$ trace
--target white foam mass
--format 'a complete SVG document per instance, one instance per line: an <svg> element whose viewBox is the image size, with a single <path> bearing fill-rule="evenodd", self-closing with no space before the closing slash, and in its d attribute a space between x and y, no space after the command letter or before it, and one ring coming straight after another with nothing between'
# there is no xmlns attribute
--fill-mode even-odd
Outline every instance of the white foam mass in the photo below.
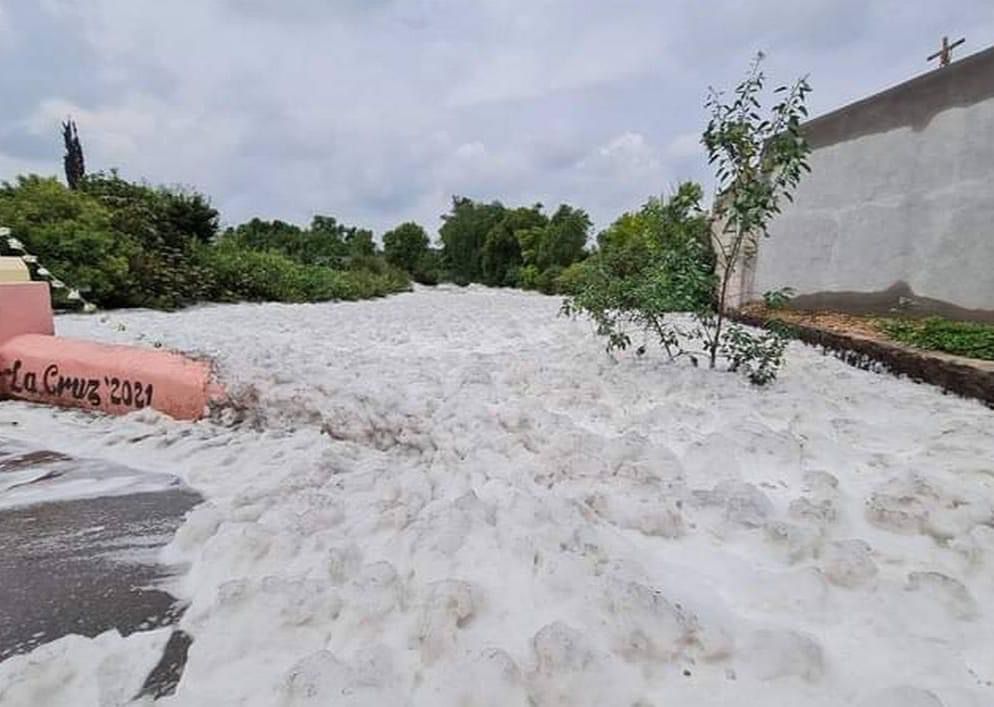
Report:
<svg viewBox="0 0 994 707"><path fill-rule="evenodd" d="M994 705L994 419L988 409L929 387L852 368L794 343L779 381L761 391L734 375L667 363L660 355L608 357L587 323L557 318L558 299L516 292L439 288L358 304L216 306L175 313L116 312L109 323L86 317L60 317L60 333L119 341L151 342L212 357L238 403L199 424L178 423L146 411L119 419L7 402L0 406L0 435L143 470L178 474L209 500L191 512L165 551L167 560L190 563L172 591L191 603L180 624L194 638L182 682L164 705L765 705ZM0 704L105 704L132 692L157 659L148 638L111 634L90 641L71 636L0 665Z"/></svg>

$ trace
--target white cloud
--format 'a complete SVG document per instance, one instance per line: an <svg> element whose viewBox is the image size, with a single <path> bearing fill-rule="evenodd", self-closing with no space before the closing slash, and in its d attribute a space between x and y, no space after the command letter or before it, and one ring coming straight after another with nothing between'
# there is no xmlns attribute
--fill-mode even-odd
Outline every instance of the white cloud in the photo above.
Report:
<svg viewBox="0 0 994 707"><path fill-rule="evenodd" d="M287 0L201 0L195 3L166 3L155 0L45 0L41 4L0 2L0 32L32 34L32 44L8 47L0 87L6 110L0 114L1 179L34 157L14 153L56 132L67 112L77 118L90 168L120 167L127 176L194 185L211 193L230 222L257 215L305 221L316 211L382 230L410 217L434 228L453 194L518 203L569 201L590 210L600 225L687 177L708 181L698 137L705 118L702 101L707 84L733 85L756 48L768 50L773 81L812 72L814 111L827 110L919 71L936 26L951 33L969 22L971 36L994 35L987 0L967 0L951 10L932 3L910 12L900 0L866 3L849 0L664 3L653 0L605 3L594 0L373 0Z"/></svg>
<svg viewBox="0 0 994 707"><path fill-rule="evenodd" d="M27 160L0 153L0 182L14 182L15 175L36 174L45 174L50 172L50 165L34 160Z"/></svg>
<svg viewBox="0 0 994 707"><path fill-rule="evenodd" d="M481 142L475 141L468 143L461 144L456 150L455 155L459 160L471 160L485 158L487 153L485 145Z"/></svg>
<svg viewBox="0 0 994 707"><path fill-rule="evenodd" d="M0 3L0 56L11 53L13 49L14 40L14 36L7 10Z"/></svg>
<svg viewBox="0 0 994 707"><path fill-rule="evenodd" d="M61 121L70 116L80 125L89 170L120 167L123 175L135 178L155 175L156 181L172 184L193 184L210 191L225 188L225 173L216 167L228 163L236 156L245 134L245 121L236 116L224 116L207 112L178 112L167 102L152 96L134 94L123 97L121 101L92 109L61 99L45 99L25 121L25 133L49 137Z"/></svg>
<svg viewBox="0 0 994 707"><path fill-rule="evenodd" d="M666 153L667 157L679 160L699 156L704 148L701 143L701 131L693 131L680 134L670 140L666 148Z"/></svg>
<svg viewBox="0 0 994 707"><path fill-rule="evenodd" d="M492 19L499 32L499 42L486 45L476 57L469 53L468 69L462 73L451 94L451 105L458 106L504 101L516 101L559 92L575 90L645 73L662 60L666 41L650 24L640 24L637 20L644 12L618 12L617 8L592 6L578 8L575 3L558 1L535 3L516 13L502 12Z"/></svg>
<svg viewBox="0 0 994 707"><path fill-rule="evenodd" d="M651 171L658 168L660 164L656 150L649 144L644 135L632 132L625 132L597 149L593 158L584 159L579 165L584 168L593 164L608 168L611 172L617 169L626 170Z"/></svg>

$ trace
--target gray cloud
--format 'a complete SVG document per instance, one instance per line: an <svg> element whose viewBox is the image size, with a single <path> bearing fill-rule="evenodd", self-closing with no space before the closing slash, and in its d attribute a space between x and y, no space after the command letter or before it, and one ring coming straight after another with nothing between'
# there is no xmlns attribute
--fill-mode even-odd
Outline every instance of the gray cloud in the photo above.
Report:
<svg viewBox="0 0 994 707"><path fill-rule="evenodd" d="M599 226L684 178L708 179L696 138L705 119L702 103L707 85L731 86L758 48L769 53L768 71L777 82L811 73L814 112L825 111L925 71L924 59L943 34L966 33L972 51L994 34L994 14L987 0L965 0L947 8L927 1L779 0L688 2L569 0L456 2L452 0L200 0L196 3L102 0L0 0L0 91L5 99L0 118L0 180L24 169L59 174L58 122L70 112L78 119L90 168L120 167L124 174L157 182L190 184L211 194L230 223L257 215L306 222L315 211L382 230L411 217L434 229L452 194L522 203L568 201L589 208Z"/></svg>

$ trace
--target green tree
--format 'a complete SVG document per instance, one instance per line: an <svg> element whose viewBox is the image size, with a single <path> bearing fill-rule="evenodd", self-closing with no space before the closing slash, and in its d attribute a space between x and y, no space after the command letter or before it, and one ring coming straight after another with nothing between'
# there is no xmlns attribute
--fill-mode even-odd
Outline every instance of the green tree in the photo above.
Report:
<svg viewBox="0 0 994 707"><path fill-rule="evenodd" d="M585 249L591 226L591 220L585 211L562 204L546 223L517 231L522 253L523 261L526 266L533 266L539 272L546 271L553 267L564 268L586 257Z"/></svg>
<svg viewBox="0 0 994 707"><path fill-rule="evenodd" d="M254 218L247 222L226 230L222 236L223 241L236 243L239 247L250 250L278 252L287 255L299 248L298 240L302 238L303 231L300 227L279 220L265 221L258 218Z"/></svg>
<svg viewBox="0 0 994 707"><path fill-rule="evenodd" d="M108 173L99 172L86 177L80 185L80 189L106 207L110 213L113 230L138 242L139 247L130 264L135 284L130 292L124 293L126 305L171 309L201 300L205 296L204 287L208 286L207 279L194 252L195 244L212 242L217 232L218 214L205 196L190 190L152 186L124 180L113 170Z"/></svg>
<svg viewBox="0 0 994 707"><path fill-rule="evenodd" d="M310 228L302 233L295 251L288 254L301 262L308 264L318 264L339 269L344 266L351 253L351 248L348 241L351 230L332 216L316 215L312 219Z"/></svg>
<svg viewBox="0 0 994 707"><path fill-rule="evenodd" d="M452 201L452 206L449 213L442 216L443 224L439 231L445 261L452 277L458 283L481 282L483 278L482 253L484 244L488 235L504 216L505 208L499 201L489 204L479 203L468 198L455 196Z"/></svg>
<svg viewBox="0 0 994 707"><path fill-rule="evenodd" d="M342 226L331 217L316 217L315 228L305 230L288 223L256 219L229 230L217 239L217 214L206 197L191 191L130 182L113 172L85 176L74 191L54 180L31 176L0 185L0 219L51 274L102 307L142 306L169 309L199 301L243 299L302 301L367 298L409 289L409 277L377 255L370 230ZM69 291L64 288L53 291L56 297ZM56 300L56 305L68 305L70 300Z"/></svg>
<svg viewBox="0 0 994 707"><path fill-rule="evenodd" d="M667 199L652 197L636 212L625 213L598 235L598 246L601 251L626 250L645 258L656 253L671 244L680 242L686 237L692 237L701 241L706 247L710 249L710 223L707 216L700 207L704 192L699 184L690 181L679 184L674 194Z"/></svg>
<svg viewBox="0 0 994 707"><path fill-rule="evenodd" d="M139 242L127 234L115 231L112 211L85 192L71 190L54 179L32 175L19 177L14 184L4 182L0 188L0 223L11 228L12 234L56 277L85 293L88 299L105 306L119 306L128 304L135 282L132 264L141 251Z"/></svg>
<svg viewBox="0 0 994 707"><path fill-rule="evenodd" d="M482 282L492 286L513 286L517 284L518 270L523 263L518 234L525 230L544 227L549 221L541 211L541 203L529 207L521 207L513 209L505 209L499 222L494 225L487 234L482 247L480 265Z"/></svg>
<svg viewBox="0 0 994 707"><path fill-rule="evenodd" d="M185 244L191 237L202 243L212 242L218 234L219 214L206 196L193 190L181 188L154 187L141 183L130 182L120 177L115 169L108 172L99 172L86 176L78 188L96 198L113 211L122 215L139 216L142 220L142 232L134 235L151 238L159 243L175 245Z"/></svg>
<svg viewBox="0 0 994 707"><path fill-rule="evenodd" d="M316 215L307 229L278 220L268 221L255 218L225 232L223 239L233 241L243 248L259 251L277 252L306 265L320 265L339 269L343 268L354 247L350 241L354 239L358 229L346 227L330 216ZM366 242L354 249L361 252L365 250ZM371 244L371 233L368 239L360 235L360 241L365 240Z"/></svg>
<svg viewBox="0 0 994 707"><path fill-rule="evenodd" d="M322 264L339 268L348 258L362 258L375 255L376 249L372 231L338 223L334 217L317 215L313 217L309 231L303 234L302 251L297 257L303 262L311 264Z"/></svg>
<svg viewBox="0 0 994 707"><path fill-rule="evenodd" d="M774 93L782 96L766 117L762 116L760 99L765 85L765 76L759 67L764 56L759 53L747 76L735 89L727 102L722 94L712 89L706 105L712 114L701 139L716 170L716 192L714 219L717 226L717 264L720 280L716 311L713 317L703 319L699 334L707 347L710 366L714 367L723 345L723 325L726 313L727 286L732 273L755 254L758 238L768 236L768 224L779 211L780 198L792 199L792 194L805 171L810 171L807 160L810 149L800 130L801 119L807 116L805 101L811 90L806 78L797 79L794 84L777 88ZM737 342L744 341L743 334L732 331Z"/></svg>
<svg viewBox="0 0 994 707"><path fill-rule="evenodd" d="M685 183L667 200L652 198L637 212L623 215L600 237L601 248L583 263L582 280L568 283L571 295L564 303L563 312L570 315L584 313L595 322L599 334L607 337L607 350L628 348L630 342L629 324L658 337L661 344L673 358L681 354L678 332L666 321L666 315L673 312L696 311L710 306L714 284L713 263L708 246L709 225L699 203L702 190L694 183Z"/></svg>
<svg viewBox="0 0 994 707"><path fill-rule="evenodd" d="M630 345L628 324L654 334L671 357L687 355L697 364L696 354L703 353L712 369L720 356L732 371L740 371L759 386L776 378L787 341L778 333L754 334L736 325L725 327L727 286L731 274L754 254L757 240L767 234L767 226L779 209L779 198L790 198L807 166L809 148L800 131L800 119L807 114L804 101L810 90L805 78L775 91L783 97L764 118L760 99L765 83L759 55L729 101L713 90L707 103L712 116L701 138L717 176L716 201L710 218L700 208L701 188L684 184L669 201L651 200L636 214L625 216L600 237L601 248L579 274L587 280L576 285L576 293L563 303L564 314L585 313L596 322L598 333L607 337L609 350ZM668 312L689 310L693 315L693 328L686 330L665 319ZM687 341L699 341L704 351L688 348Z"/></svg>
<svg viewBox="0 0 994 707"><path fill-rule="evenodd" d="M345 242L348 247L349 256L353 258L362 258L375 256L377 250L372 231L353 227L346 230Z"/></svg>
<svg viewBox="0 0 994 707"><path fill-rule="evenodd" d="M548 226L549 236L545 241L545 246L542 250L542 260L550 266L567 267L583 258L592 225L591 217L583 210L562 203L552 217Z"/></svg>
<svg viewBox="0 0 994 707"><path fill-rule="evenodd" d="M441 249L433 248L428 248L419 259L413 274L415 281L421 284L430 285L436 285L445 277L445 266L443 253Z"/></svg>
<svg viewBox="0 0 994 707"><path fill-rule="evenodd" d="M164 218L178 231L189 235L201 243L210 243L217 239L219 232L219 211L212 206L208 197L195 191L183 189L164 190L165 208Z"/></svg>
<svg viewBox="0 0 994 707"><path fill-rule="evenodd" d="M210 240L216 227L217 214L202 195L128 182L113 172L85 176L74 191L64 189L56 182L35 177L20 178L16 185L5 184L4 196L7 206L4 218L55 275L81 290L89 299L103 306L140 306L174 308L203 299L208 279L193 250L199 238Z"/></svg>
<svg viewBox="0 0 994 707"><path fill-rule="evenodd" d="M77 190L85 176L85 165L84 156L75 121L69 119L62 124L64 146L66 151L63 160L64 170L68 187L72 190Z"/></svg>
<svg viewBox="0 0 994 707"><path fill-rule="evenodd" d="M419 224L412 222L406 222L387 232L382 236L384 255L388 262L412 274L416 273L429 248L429 238L426 232Z"/></svg>

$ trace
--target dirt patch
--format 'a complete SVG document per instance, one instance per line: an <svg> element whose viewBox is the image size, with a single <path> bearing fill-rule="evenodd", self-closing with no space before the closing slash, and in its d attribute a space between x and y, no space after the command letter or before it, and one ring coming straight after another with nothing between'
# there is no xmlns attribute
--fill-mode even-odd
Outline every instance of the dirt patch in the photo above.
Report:
<svg viewBox="0 0 994 707"><path fill-rule="evenodd" d="M772 310L761 304L749 304L741 310L742 314L765 320L773 318L793 324L803 325L836 333L850 335L873 340L888 342L887 338L878 325L879 318L871 315L860 315L829 311L808 311L784 309L780 310Z"/></svg>

